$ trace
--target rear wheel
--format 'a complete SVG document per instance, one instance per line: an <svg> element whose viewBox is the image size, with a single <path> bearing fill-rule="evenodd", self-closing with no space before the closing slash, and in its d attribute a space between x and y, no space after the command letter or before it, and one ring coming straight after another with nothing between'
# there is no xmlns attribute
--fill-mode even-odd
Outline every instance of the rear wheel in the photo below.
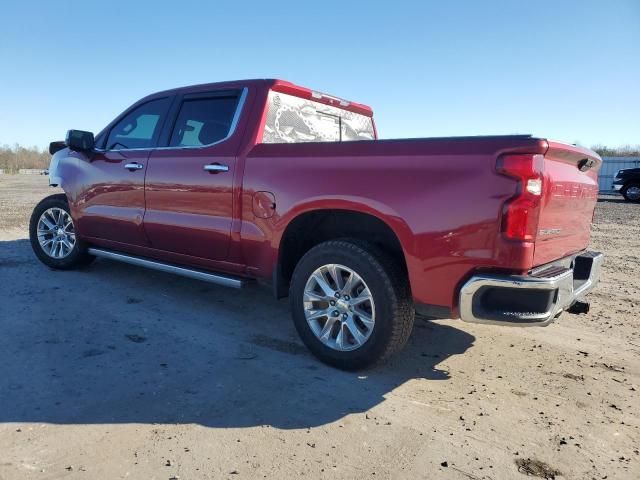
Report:
<svg viewBox="0 0 640 480"><path fill-rule="evenodd" d="M625 185L621 192L625 200L632 202L640 202L640 184L633 183L631 184Z"/></svg>
<svg viewBox="0 0 640 480"><path fill-rule="evenodd" d="M88 254L86 247L82 241L77 238L74 225L66 199L64 195L54 195L44 199L35 207L30 220L30 242L37 257L47 266L57 269L69 269L91 262L94 257Z"/></svg>
<svg viewBox="0 0 640 480"><path fill-rule="evenodd" d="M385 359L403 347L411 332L414 319L414 311L406 275L396 260L372 244L349 239L324 242L309 250L296 266L291 283L290 299L294 323L301 338L310 350L322 361L339 368L348 370L362 368Z"/></svg>

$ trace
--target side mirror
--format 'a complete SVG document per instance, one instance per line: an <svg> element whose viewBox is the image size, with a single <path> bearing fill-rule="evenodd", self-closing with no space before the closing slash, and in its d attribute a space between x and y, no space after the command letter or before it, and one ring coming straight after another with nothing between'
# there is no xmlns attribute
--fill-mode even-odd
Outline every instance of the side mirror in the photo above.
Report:
<svg viewBox="0 0 640 480"><path fill-rule="evenodd" d="M95 145L95 141L94 136L92 132L83 131L79 130L68 130L65 141L66 146L73 150L80 151L90 151L94 149Z"/></svg>
<svg viewBox="0 0 640 480"><path fill-rule="evenodd" d="M54 141L49 144L49 153L52 155L66 147L66 145L64 141Z"/></svg>

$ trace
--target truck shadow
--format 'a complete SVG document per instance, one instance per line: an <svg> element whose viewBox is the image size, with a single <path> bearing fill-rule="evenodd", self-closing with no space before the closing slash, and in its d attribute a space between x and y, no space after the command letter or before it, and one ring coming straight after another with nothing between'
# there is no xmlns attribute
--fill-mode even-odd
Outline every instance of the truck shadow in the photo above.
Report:
<svg viewBox="0 0 640 480"><path fill-rule="evenodd" d="M408 346L388 364L360 372L344 372L325 366L313 358L299 340L290 320L287 301L274 301L269 292L256 288L237 291L107 261L98 261L83 270L64 272L48 270L34 258L27 240L0 242L0 282L6 293L0 311L0 422L42 422L60 424L124 423L194 423L217 428L267 425L284 429L325 425L352 413L364 412L384 401L386 394L409 380L447 381L449 373L438 366L452 355L462 354L473 345L474 337L450 325L418 319Z"/></svg>

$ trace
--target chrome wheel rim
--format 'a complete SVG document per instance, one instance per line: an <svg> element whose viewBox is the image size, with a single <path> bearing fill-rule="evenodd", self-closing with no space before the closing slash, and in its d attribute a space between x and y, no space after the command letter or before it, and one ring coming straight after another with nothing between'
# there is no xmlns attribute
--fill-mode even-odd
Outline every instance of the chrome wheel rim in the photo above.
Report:
<svg viewBox="0 0 640 480"><path fill-rule="evenodd" d="M73 222L70 215L64 210L60 208L55 207L46 210L40 217L37 226L37 236L41 249L50 257L56 259L61 259L67 257L74 249L76 242L75 232Z"/></svg>
<svg viewBox="0 0 640 480"><path fill-rule="evenodd" d="M640 187L636 186L632 186L627 189L626 193L629 198L633 200L637 200L640 199Z"/></svg>
<svg viewBox="0 0 640 480"><path fill-rule="evenodd" d="M342 351L351 351L362 347L370 337L375 325L375 304L370 290L360 275L348 267L338 264L327 264L315 270L310 276L306 283L304 291L304 313L309 326L317 338L325 345L335 350Z"/></svg>

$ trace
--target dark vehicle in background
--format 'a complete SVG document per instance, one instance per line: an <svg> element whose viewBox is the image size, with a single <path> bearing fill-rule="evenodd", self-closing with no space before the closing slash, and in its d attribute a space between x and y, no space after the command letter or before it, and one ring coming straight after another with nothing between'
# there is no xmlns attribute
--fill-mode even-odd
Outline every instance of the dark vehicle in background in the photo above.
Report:
<svg viewBox="0 0 640 480"><path fill-rule="evenodd" d="M623 169L618 171L615 177L612 185L613 189L620 192L627 202L640 202L640 168L631 168L629 169Z"/></svg>

